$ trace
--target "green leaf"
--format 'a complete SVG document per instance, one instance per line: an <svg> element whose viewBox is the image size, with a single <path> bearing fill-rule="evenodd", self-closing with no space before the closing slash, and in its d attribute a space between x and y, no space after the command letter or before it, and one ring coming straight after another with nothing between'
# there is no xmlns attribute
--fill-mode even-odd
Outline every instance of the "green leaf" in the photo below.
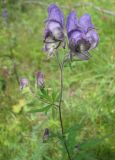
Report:
<svg viewBox="0 0 115 160"><path fill-rule="evenodd" d="M48 90L42 89L40 94L39 92L39 94L40 98L43 99L47 99L45 100L51 101L52 99L49 94L48 91Z"/></svg>
<svg viewBox="0 0 115 160"><path fill-rule="evenodd" d="M98 144L99 146L100 142L104 139L94 138L93 138L86 140L86 141L81 144L80 143L80 148L84 150L86 149L90 149L95 148Z"/></svg>
<svg viewBox="0 0 115 160"><path fill-rule="evenodd" d="M77 141L76 143L76 138L80 133L82 128L82 124L74 124L73 126L69 128L66 132L67 136L67 143L69 147L70 150L72 151L76 145Z"/></svg>
<svg viewBox="0 0 115 160"><path fill-rule="evenodd" d="M6 84L5 79L4 79L0 77L0 90L4 91L6 87Z"/></svg>
<svg viewBox="0 0 115 160"><path fill-rule="evenodd" d="M50 109L52 105L50 104L46 106L41 108L35 109L28 111L31 113L42 112L46 112Z"/></svg>
<svg viewBox="0 0 115 160"><path fill-rule="evenodd" d="M55 91L53 91L52 94L52 98L53 102L57 101L59 99L60 95L60 94Z"/></svg>

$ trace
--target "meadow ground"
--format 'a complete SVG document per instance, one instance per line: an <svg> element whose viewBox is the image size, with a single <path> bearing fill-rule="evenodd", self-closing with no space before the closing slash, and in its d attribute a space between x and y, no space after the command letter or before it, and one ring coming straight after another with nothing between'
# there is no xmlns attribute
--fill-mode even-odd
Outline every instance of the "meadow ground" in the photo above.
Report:
<svg viewBox="0 0 115 160"><path fill-rule="evenodd" d="M60 128L58 118L54 108L47 113L27 113L28 109L37 109L45 106L44 104L31 94L27 87L23 93L19 90L18 78L24 77L28 77L32 90L35 86L35 73L40 70L45 74L45 86L51 91L58 92L60 83L59 78L59 70L54 57L48 60L42 49L43 47L43 42L44 22L47 17L47 6L51 3L55 3L59 5L63 11L66 18L71 9L75 9L79 17L85 13L89 13L100 37L100 41L98 47L91 52L92 57L89 61L81 62L72 62L71 66L69 65L65 66L64 71L64 97L62 109L63 115L64 127L67 132L67 142L71 153L75 156L75 160L115 160L115 62L115 4L114 0L94 0L90 1L86 0L82 1L70 0L63 0L53 1L49 0L35 1L24 0L14 1L11 0L5 4L8 11L8 18L7 23L3 16L0 17L0 160L56 160L67 159L63 146L60 141L59 132ZM49 128L53 134L46 144L42 142L44 128ZM0 7L0 13L3 9L2 3ZM59 53L63 52L61 49ZM108 12L108 10L113 12Z"/></svg>

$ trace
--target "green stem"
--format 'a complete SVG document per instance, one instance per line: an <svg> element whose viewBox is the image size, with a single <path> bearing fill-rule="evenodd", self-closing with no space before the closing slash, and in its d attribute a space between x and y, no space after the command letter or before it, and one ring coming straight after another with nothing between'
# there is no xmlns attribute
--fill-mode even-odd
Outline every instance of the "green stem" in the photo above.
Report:
<svg viewBox="0 0 115 160"><path fill-rule="evenodd" d="M63 60L62 64L59 59L58 53L56 53L57 61L58 64L60 69L60 96L58 110L59 108L59 117L61 129L61 132L63 140L64 145L67 153L68 157L69 160L72 160L69 152L65 137L64 133L64 129L62 115L61 107L62 103L63 91L63 72L64 62L66 61Z"/></svg>

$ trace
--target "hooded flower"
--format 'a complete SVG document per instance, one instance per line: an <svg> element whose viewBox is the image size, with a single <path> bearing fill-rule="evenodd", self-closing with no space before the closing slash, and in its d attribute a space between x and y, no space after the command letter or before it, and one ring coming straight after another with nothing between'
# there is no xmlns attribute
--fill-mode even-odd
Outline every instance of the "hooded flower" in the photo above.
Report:
<svg viewBox="0 0 115 160"><path fill-rule="evenodd" d="M41 87L42 89L44 86L44 77L43 73L39 72L37 72L36 77L37 82L37 86Z"/></svg>
<svg viewBox="0 0 115 160"><path fill-rule="evenodd" d="M64 18L63 14L60 9L61 8L58 8L55 4L51 4L48 8L48 19L46 21L45 33L44 40L45 46L44 44L44 49L48 54L50 57L56 49L60 46L63 41L64 43L64 32L63 34L64 26Z"/></svg>
<svg viewBox="0 0 115 160"><path fill-rule="evenodd" d="M69 43L70 52L70 56L75 55L77 55L80 59L85 60L89 59L89 55L90 56L88 52L92 49L96 47L98 43L99 39L97 32L96 32L91 20L91 18L89 14L84 14L78 21L78 19L75 12L73 10L69 15L67 19L67 23L66 26L67 32Z"/></svg>
<svg viewBox="0 0 115 160"><path fill-rule="evenodd" d="M22 78L20 81L20 90L21 90L26 87L29 83L29 82L27 78Z"/></svg>

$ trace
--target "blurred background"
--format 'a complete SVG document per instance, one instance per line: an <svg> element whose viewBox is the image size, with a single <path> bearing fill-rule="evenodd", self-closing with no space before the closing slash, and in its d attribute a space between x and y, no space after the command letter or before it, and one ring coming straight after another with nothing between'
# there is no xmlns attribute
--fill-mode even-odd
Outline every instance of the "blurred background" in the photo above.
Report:
<svg viewBox="0 0 115 160"><path fill-rule="evenodd" d="M67 134L68 140L68 145L71 145L70 150L74 151L77 160L115 160L115 62L115 0L91 0L93 1L85 0L41 0L1 0L0 3L0 160L60 160L64 158L67 159L67 158L60 144L55 136L50 139L45 143L42 142L44 128L48 128L56 133L59 128L59 121L52 117L52 112L49 111L48 115L45 113L28 113L27 110L31 108L40 108L44 106L44 104L35 98L30 92L29 88L27 88L22 93L19 89L19 80L23 77L29 78L29 87L31 86L31 90L35 88L35 73L41 70L45 75L45 81L46 85L49 90L59 89L59 70L54 58L48 60L46 54L42 51L43 45L44 23L47 17L47 8L50 3L55 3L62 8L66 18L69 12L73 9L76 11L79 17L85 13L89 13L100 37L100 42L97 48L91 52L92 57L89 61L83 62L74 62L64 68L64 91L63 114L64 126L66 130L68 129L71 131Z"/></svg>

